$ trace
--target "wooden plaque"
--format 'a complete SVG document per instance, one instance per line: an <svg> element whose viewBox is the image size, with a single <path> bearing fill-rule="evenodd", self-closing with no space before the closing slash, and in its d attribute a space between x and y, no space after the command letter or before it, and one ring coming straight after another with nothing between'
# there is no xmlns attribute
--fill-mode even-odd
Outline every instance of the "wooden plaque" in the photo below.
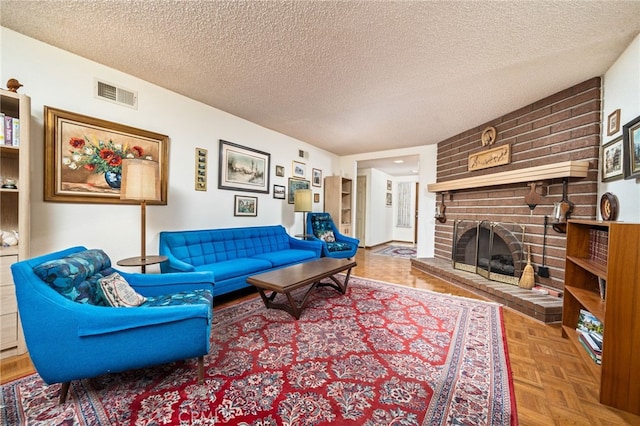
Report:
<svg viewBox="0 0 640 426"><path fill-rule="evenodd" d="M468 171L478 170L511 163L510 162L510 145L506 144L482 152L469 155L468 160Z"/></svg>

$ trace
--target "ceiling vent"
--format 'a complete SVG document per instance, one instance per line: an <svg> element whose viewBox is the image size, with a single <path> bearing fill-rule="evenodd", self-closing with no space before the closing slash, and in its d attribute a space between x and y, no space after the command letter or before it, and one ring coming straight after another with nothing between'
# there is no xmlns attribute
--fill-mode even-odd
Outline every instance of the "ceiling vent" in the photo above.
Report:
<svg viewBox="0 0 640 426"><path fill-rule="evenodd" d="M137 92L122 88L96 79L95 82L94 94L97 98L121 105L137 109L138 100L138 96Z"/></svg>

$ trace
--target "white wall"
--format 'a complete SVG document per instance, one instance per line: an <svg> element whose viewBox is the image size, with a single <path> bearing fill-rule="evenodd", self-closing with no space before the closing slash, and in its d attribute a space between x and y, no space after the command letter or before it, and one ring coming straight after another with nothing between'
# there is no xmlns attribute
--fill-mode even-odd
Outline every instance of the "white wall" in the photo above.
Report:
<svg viewBox="0 0 640 426"><path fill-rule="evenodd" d="M426 184L436 182L437 145L426 145L412 148L395 149L340 157L340 171L343 177L355 179L357 175L357 165L358 161L410 155L418 155L420 164L417 180L420 184L420 190L418 196L418 228L417 257L433 257L435 240L435 220L433 216L436 195L427 191ZM395 225L393 221L393 209L384 208L378 211L369 204L369 195L367 195L368 212L366 227L369 228L371 222L376 223L389 221L389 227L391 234L387 237L389 241L394 239L393 229ZM367 246L378 244L373 241L366 240ZM352 208L354 216L351 223L355 223L355 213L358 208ZM384 180L385 196L386 198L386 177ZM353 194L353 201L355 207L356 194ZM389 220L387 216L387 210L391 210ZM368 182L368 189L372 183Z"/></svg>
<svg viewBox="0 0 640 426"><path fill-rule="evenodd" d="M31 136L32 149L31 166L31 256L75 245L104 249L113 260L140 255L140 207L131 205L54 203L43 201L44 128L43 123L43 109L45 105L138 128L169 135L168 205L147 207L147 254L158 253L158 233L162 230L194 229L281 224L293 235L303 232L302 213L294 213L292 204L272 198L273 183L286 186L293 159L307 163L307 179L311 180L311 168L322 169L324 177L339 171L339 160L337 156L300 141L262 127L141 80L0 27L1 45L0 81L16 78L25 86L19 91L30 96L32 103ZM270 194L263 194L218 190L218 139L225 140L271 153ZM95 77L138 92L139 102L137 110L93 98L93 87ZM194 159L196 147L209 149L208 192L194 190ZM233 217L234 194L258 195L258 217ZM311 187L321 195L320 203L314 204L314 211L323 211L323 188ZM275 177L275 165L285 165L285 177ZM298 159L299 148L309 152L309 159Z"/></svg>
<svg viewBox="0 0 640 426"><path fill-rule="evenodd" d="M640 115L640 35L638 35L625 51L609 69L605 74L603 88L602 143L604 144L622 135L622 126ZM598 190L599 197L606 192L610 192L616 195L619 201L620 207L619 221L640 223L640 179L621 179L613 181L600 183ZM607 137L607 127L608 115L617 109L621 109L620 122L620 131Z"/></svg>

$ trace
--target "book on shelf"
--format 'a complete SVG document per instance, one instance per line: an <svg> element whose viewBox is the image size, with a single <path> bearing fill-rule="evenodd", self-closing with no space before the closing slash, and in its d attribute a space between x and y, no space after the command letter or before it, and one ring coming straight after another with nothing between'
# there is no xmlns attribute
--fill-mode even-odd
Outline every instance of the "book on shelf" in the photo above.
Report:
<svg viewBox="0 0 640 426"><path fill-rule="evenodd" d="M579 314L577 327L575 328L579 331L582 331L594 334L601 340L603 335L603 325L601 321L588 311L584 309L581 309Z"/></svg>
<svg viewBox="0 0 640 426"><path fill-rule="evenodd" d="M603 301L605 300L606 296L606 281L604 278L600 277L598 277L599 291L600 296Z"/></svg>
<svg viewBox="0 0 640 426"><path fill-rule="evenodd" d="M595 351L593 349L587 339L586 334L587 333L580 332L579 335L579 341L591 358L592 360L598 364L601 364L602 357L601 359L602 354Z"/></svg>
<svg viewBox="0 0 640 426"><path fill-rule="evenodd" d="M597 334L583 331L579 330L580 338L582 338L592 351L596 354L601 355L602 353L602 348L603 342Z"/></svg>
<svg viewBox="0 0 640 426"><path fill-rule="evenodd" d="M20 144L20 120L17 118L12 118L12 141L11 145L14 146L19 146Z"/></svg>
<svg viewBox="0 0 640 426"><path fill-rule="evenodd" d="M4 120L3 124L4 128L4 144L7 145L12 145L13 141L13 126L12 117L6 116L4 116Z"/></svg>
<svg viewBox="0 0 640 426"><path fill-rule="evenodd" d="M5 115L4 113L0 113L0 123L2 123L2 125L0 127L0 145L4 145L5 143L5 129L4 127Z"/></svg>
<svg viewBox="0 0 640 426"><path fill-rule="evenodd" d="M595 262L600 263L598 264L606 265L607 261L608 243L608 231L603 230L599 229L590 229L589 232L590 236L589 241L589 258Z"/></svg>

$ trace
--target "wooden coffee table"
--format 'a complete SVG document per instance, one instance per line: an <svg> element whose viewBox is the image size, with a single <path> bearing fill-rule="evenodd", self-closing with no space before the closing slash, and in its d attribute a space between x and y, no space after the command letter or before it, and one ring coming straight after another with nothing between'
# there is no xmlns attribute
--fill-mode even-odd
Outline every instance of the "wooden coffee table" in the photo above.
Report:
<svg viewBox="0 0 640 426"><path fill-rule="evenodd" d="M272 271L248 277L247 282L257 288L266 307L275 309L279 309L289 312L294 318L298 319L310 296L318 287L329 286L345 294L350 276L351 269L357 265L355 261L346 259L338 259L326 257ZM310 284L310 287L299 304L295 301L291 293L292 291ZM274 300L277 294L285 294L289 303L275 303ZM334 275L347 270L344 281L340 282ZM319 282L325 278L329 278L333 282ZM272 291L268 296L264 291Z"/></svg>

